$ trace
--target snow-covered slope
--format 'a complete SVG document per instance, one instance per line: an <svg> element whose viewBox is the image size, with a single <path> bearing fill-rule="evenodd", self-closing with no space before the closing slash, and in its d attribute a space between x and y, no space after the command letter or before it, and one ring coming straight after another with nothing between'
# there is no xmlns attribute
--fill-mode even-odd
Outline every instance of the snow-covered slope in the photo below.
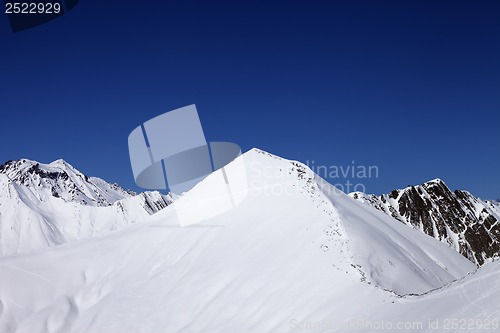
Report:
<svg viewBox="0 0 500 333"><path fill-rule="evenodd" d="M84 176L70 165L61 160L45 165L26 160L14 161L0 167L0 256L30 251L61 244L105 233L141 221L147 220L150 215L167 206L173 199L156 192L148 192L137 195L127 191L116 185L109 184L98 178Z"/></svg>
<svg viewBox="0 0 500 333"><path fill-rule="evenodd" d="M490 211L495 217L498 220L500 220L500 200L488 200L484 201L488 207Z"/></svg>
<svg viewBox="0 0 500 333"><path fill-rule="evenodd" d="M374 207L411 227L419 230L445 243L479 266L489 259L498 257L500 253L500 208L492 201L483 201L466 191L457 190L452 192L441 179L436 179L417 186L411 186L401 190L395 190L388 194L378 196L355 192L348 195L359 201Z"/></svg>
<svg viewBox="0 0 500 333"><path fill-rule="evenodd" d="M368 319L362 323L362 328L373 331L367 327L370 323L384 324L385 330L394 330L398 323L403 324L398 331L411 332L498 332L500 328L500 278L500 261L485 263L477 272L424 295L412 297L406 297L395 300L393 306L374 306L367 315Z"/></svg>
<svg viewBox="0 0 500 333"><path fill-rule="evenodd" d="M473 264L445 245L422 233L407 227L373 208L357 202L317 177L303 164L286 160L258 150L253 150L237 158L245 165L248 188L247 198L228 211L190 227L181 227L175 206L189 205L203 213L212 213L209 205L199 204L200 196L214 202L214 178L223 179L218 186L225 186L221 170L217 171L166 208L151 216L151 220L100 237L32 253L0 258L0 332L129 332L288 332L315 322L333 321L340 329L356 319L376 319L397 311L409 316L403 309L419 301L412 298L400 298L397 294L421 294L465 276L475 268ZM484 313L473 309L473 315L489 316L494 314L499 298L491 300L491 311ZM223 168L230 183L237 171L234 162ZM428 319L422 306L416 316ZM451 302L448 315L459 305ZM322 332L334 329L315 329Z"/></svg>

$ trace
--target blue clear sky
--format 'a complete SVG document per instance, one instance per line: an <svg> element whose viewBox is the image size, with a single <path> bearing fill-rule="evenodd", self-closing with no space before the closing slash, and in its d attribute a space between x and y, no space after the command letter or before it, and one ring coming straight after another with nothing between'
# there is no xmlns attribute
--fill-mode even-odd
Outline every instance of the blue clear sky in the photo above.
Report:
<svg viewBox="0 0 500 333"><path fill-rule="evenodd" d="M45 162L63 158L85 173L135 189L128 155L127 138L131 130L146 120L172 109L196 103L208 141L235 141L245 150L258 147L281 156L326 166L375 165L379 168L378 178L355 180L364 184L368 192L381 193L438 177L446 181L450 187L467 189L483 198L500 198L500 1L490 1L130 1L82 0L71 12L49 23L15 34L11 33L6 16L0 15L1 66L0 73L0 160L27 158Z"/></svg>

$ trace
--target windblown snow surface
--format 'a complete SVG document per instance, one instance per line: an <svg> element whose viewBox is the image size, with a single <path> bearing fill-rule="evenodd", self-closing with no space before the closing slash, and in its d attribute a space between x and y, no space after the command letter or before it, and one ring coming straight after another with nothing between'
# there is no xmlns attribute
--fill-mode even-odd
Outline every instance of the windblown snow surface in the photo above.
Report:
<svg viewBox="0 0 500 333"><path fill-rule="evenodd" d="M488 263L475 273L474 265L452 249L419 231L411 229L374 208L355 201L313 174L305 165L253 149L224 168L229 183L238 182L234 178L236 165L243 163L246 171L248 196L240 203L217 216L187 227L180 227L176 205L190 206L200 214L213 215L210 205L199 201L200 196L217 205L214 186L224 186L222 170L216 171L172 204L141 223L108 234L37 251L0 258L0 332L86 332L140 332L144 333L203 332L317 332L395 330L416 332L442 330L454 320L474 331L483 332L494 328L500 315L500 262Z"/></svg>

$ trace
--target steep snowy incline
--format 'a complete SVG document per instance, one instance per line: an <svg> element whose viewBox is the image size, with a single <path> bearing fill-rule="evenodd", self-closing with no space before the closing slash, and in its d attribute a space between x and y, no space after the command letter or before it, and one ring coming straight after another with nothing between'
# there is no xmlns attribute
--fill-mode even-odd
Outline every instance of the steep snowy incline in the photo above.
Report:
<svg viewBox="0 0 500 333"><path fill-rule="evenodd" d="M487 205L492 214L494 215L497 220L500 220L500 200L488 200L484 201Z"/></svg>
<svg viewBox="0 0 500 333"><path fill-rule="evenodd" d="M406 227L392 218L372 208L357 202L322 179L301 163L283 159L259 150L247 152L244 157L246 169L250 174L248 183L254 195L251 199L260 200L259 194L264 194L270 201L288 200L289 196L306 193L313 202L320 201L319 206L331 217L332 223L325 233L334 241L338 235L344 235L351 257L346 259L349 263L358 267L364 279L400 294L421 293L440 286L464 275L474 269L473 265L448 247L417 231ZM215 204L203 206L200 202L200 198L209 198L215 191L211 180L219 176L217 174L197 185L193 191L180 198L176 205L195 207L199 215L209 215ZM331 246L327 241L321 244L322 250L329 251ZM236 169L235 162L228 169ZM227 173L230 179L232 173Z"/></svg>
<svg viewBox="0 0 500 333"><path fill-rule="evenodd" d="M491 258L500 257L500 211L494 201L483 201L466 191L459 190L451 191L441 179L436 179L417 186L411 186L401 190L395 190L388 194L378 196L355 192L348 195L359 201L374 207L411 227L419 230L445 243L479 266Z"/></svg>
<svg viewBox="0 0 500 333"><path fill-rule="evenodd" d="M383 213L371 207L355 201L322 179L316 179L323 193L329 197L340 216L350 242L350 248L354 261L362 271L367 280L387 289L392 290L399 294L422 293L433 288L437 288L474 270L473 265L464 258L457 257L457 253L434 239L416 230L409 228Z"/></svg>
<svg viewBox="0 0 500 333"><path fill-rule="evenodd" d="M248 196L233 208L214 216L210 206L200 201L200 197L217 204L215 179L220 179L219 186L225 187L224 178L232 185L238 164L233 162L208 177L168 207L151 216L150 220L107 235L33 253L0 258L0 332L100 332L290 332L300 324L320 320L332 320L340 328L359 318L370 318L374 310L390 312L405 303L395 294L423 293L466 275L475 266L444 244L405 226L370 207L361 204L330 187L300 163L288 161L258 150L252 150L237 158L246 168ZM212 217L200 223L181 228L176 206L184 205Z"/></svg>

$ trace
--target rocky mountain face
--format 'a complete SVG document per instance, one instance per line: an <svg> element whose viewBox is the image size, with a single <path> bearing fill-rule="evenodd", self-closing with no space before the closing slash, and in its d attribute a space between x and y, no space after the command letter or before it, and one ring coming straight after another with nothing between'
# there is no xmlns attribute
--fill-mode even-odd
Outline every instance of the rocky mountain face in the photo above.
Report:
<svg viewBox="0 0 500 333"><path fill-rule="evenodd" d="M482 201L466 191L459 190L451 191L441 179L436 179L417 186L411 186L404 189L394 190L390 193L378 196L359 192L354 192L349 194L352 198L372 206L411 227L419 230L441 241L446 243L467 258L478 265L482 265L487 259L500 257L500 204L496 201Z"/></svg>
<svg viewBox="0 0 500 333"><path fill-rule="evenodd" d="M174 199L169 195L163 195L158 192L146 192L139 194L126 190L115 184L111 184L99 178L86 176L65 161L58 160L47 165L24 159L8 162L0 166L0 256L24 252L62 244L115 230L145 219L168 206Z"/></svg>

